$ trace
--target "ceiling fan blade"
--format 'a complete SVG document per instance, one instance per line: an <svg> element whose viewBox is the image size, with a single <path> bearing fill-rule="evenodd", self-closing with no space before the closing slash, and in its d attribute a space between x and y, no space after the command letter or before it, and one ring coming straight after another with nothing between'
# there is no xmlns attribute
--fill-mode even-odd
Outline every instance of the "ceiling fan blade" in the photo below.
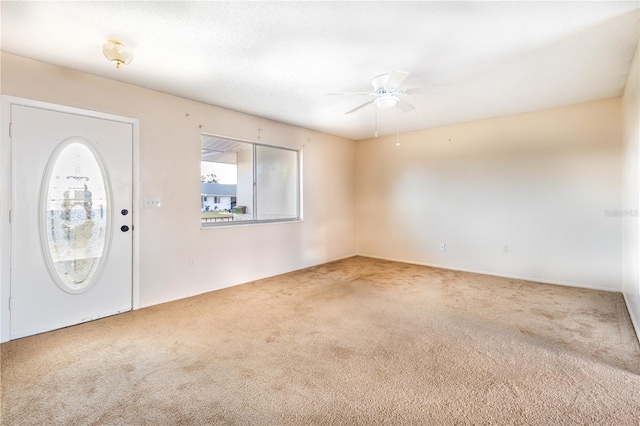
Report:
<svg viewBox="0 0 640 426"><path fill-rule="evenodd" d="M347 111L345 114L349 114L359 110L372 103L376 100L374 99L371 100L366 102L356 107L351 110Z"/></svg>
<svg viewBox="0 0 640 426"><path fill-rule="evenodd" d="M357 96L370 95L374 95L375 97L375 93L365 92L341 92L335 93L331 92L333 93L327 93L328 96L334 96L353 95Z"/></svg>
<svg viewBox="0 0 640 426"><path fill-rule="evenodd" d="M436 94L444 92L449 85L439 85L437 86L430 86L413 88L404 90L403 93L407 95L424 94Z"/></svg>
<svg viewBox="0 0 640 426"><path fill-rule="evenodd" d="M402 99L399 99L397 105L400 110L404 112L407 112L412 110L416 108L413 105L406 101Z"/></svg>
<svg viewBox="0 0 640 426"><path fill-rule="evenodd" d="M388 80L383 87L388 91L395 91L404 81L407 78L408 74L407 72L399 71L394 71L389 74Z"/></svg>
<svg viewBox="0 0 640 426"><path fill-rule="evenodd" d="M416 87L418 88L413 88L404 90L404 94L408 95L421 94L425 94L431 91L433 89L430 87Z"/></svg>

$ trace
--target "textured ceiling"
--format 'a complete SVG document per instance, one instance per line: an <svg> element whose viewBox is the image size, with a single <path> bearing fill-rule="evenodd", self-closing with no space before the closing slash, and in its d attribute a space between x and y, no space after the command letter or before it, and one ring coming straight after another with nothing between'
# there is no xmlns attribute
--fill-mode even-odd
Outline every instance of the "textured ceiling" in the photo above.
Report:
<svg viewBox="0 0 640 426"><path fill-rule="evenodd" d="M368 99L355 96L326 96L328 92L370 91L370 78L396 69L410 73L402 88L434 87L423 94L405 97L416 107L413 111L397 114L394 110L379 110L379 134L395 134L398 115L400 132L513 114L618 96L622 93L639 35L639 2L170 2L1 2L2 50L8 52L219 106L354 139L372 138L374 130L374 104L348 115L343 114ZM117 38L134 49L134 61L117 71L102 55L101 46L108 38Z"/></svg>

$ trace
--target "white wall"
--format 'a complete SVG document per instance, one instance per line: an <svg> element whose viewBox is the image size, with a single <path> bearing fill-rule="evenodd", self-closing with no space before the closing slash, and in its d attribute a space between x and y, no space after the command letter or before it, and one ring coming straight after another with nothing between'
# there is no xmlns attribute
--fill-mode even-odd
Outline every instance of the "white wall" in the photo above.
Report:
<svg viewBox="0 0 640 426"><path fill-rule="evenodd" d="M624 170L623 193L623 209L637 211L640 207L639 199L640 191L639 157L640 144L640 49L637 48L631 67L624 93L623 100L624 126ZM640 229L638 225L639 218L635 216L623 217L623 291L628 308L638 336L640 337L640 282L639 265L640 261L639 238Z"/></svg>
<svg viewBox="0 0 640 426"><path fill-rule="evenodd" d="M136 118L140 120L140 197L159 195L162 200L162 208L137 211L141 226L135 231L140 243L140 306L148 306L298 269L355 254L355 234L354 215L349 210L336 212L329 208L338 202L346 206L354 201L354 142L349 140L283 124L157 92L72 70L3 53L2 58L1 91L5 94ZM200 136L202 132L257 142L258 129L262 129L260 143L302 149L304 159L303 178L304 206L304 221L297 222L200 229ZM0 316L3 322L8 311L2 306ZM195 266L189 266L189 258L195 258Z"/></svg>
<svg viewBox="0 0 640 426"><path fill-rule="evenodd" d="M225 196L220 196L218 197L211 195L204 197L207 199L202 202L203 207L202 208L202 212L208 206L210 211L231 210L231 197ZM213 201L218 198L220 202L216 203Z"/></svg>
<svg viewBox="0 0 640 426"><path fill-rule="evenodd" d="M401 146L395 147L395 137L357 141L356 158L357 229L358 254L547 282L621 291L621 218L605 217L605 210L621 210L621 193L622 119L620 98L561 108L403 134L400 138ZM439 250L439 243L447 244L444 252ZM508 245L508 253L502 253L502 245Z"/></svg>

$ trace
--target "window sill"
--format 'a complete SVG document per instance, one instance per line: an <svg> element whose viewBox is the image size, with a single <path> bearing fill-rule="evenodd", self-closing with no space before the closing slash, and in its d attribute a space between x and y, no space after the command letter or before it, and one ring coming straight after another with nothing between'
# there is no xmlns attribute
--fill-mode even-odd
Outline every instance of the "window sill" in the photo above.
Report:
<svg viewBox="0 0 640 426"><path fill-rule="evenodd" d="M283 224L294 223L298 223L303 222L303 218L297 218L293 219L273 220L249 221L227 221L211 222L201 223L200 230L218 229L234 227L243 227L260 225Z"/></svg>

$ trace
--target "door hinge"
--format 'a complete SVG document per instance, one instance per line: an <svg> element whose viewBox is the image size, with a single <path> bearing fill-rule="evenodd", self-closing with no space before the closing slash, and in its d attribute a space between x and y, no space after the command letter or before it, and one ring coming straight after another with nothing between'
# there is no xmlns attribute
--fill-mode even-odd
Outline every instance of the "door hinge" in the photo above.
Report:
<svg viewBox="0 0 640 426"><path fill-rule="evenodd" d="M13 310L12 309L12 299L13 298L9 297L9 311Z"/></svg>
<svg viewBox="0 0 640 426"><path fill-rule="evenodd" d="M13 223L12 222L12 210L9 210L9 224Z"/></svg>
<svg viewBox="0 0 640 426"><path fill-rule="evenodd" d="M9 137L12 137L12 123L10 123L9 126Z"/></svg>

